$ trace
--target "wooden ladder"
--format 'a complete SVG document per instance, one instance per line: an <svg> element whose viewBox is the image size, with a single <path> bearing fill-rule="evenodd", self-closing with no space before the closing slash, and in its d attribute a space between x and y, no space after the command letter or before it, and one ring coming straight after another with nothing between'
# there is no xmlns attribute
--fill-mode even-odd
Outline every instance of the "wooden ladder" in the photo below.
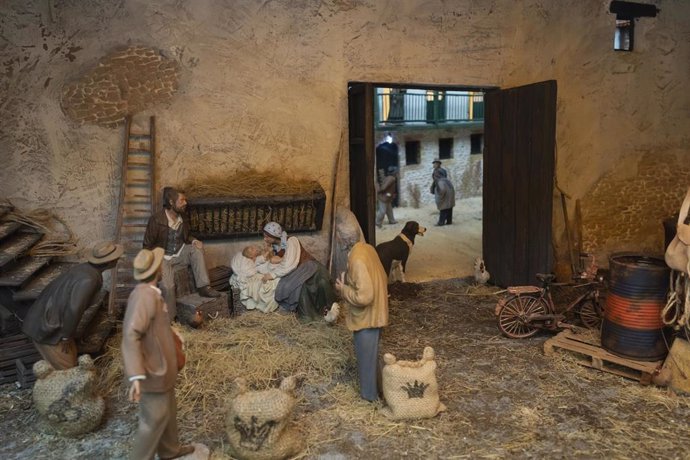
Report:
<svg viewBox="0 0 690 460"><path fill-rule="evenodd" d="M110 316L122 316L129 295L136 284L132 274L132 261L141 248L147 223L154 210L155 196L155 116L149 117L149 132L137 132L132 130L133 121L131 114L126 120L119 207L118 211L116 240L124 246L124 254L112 272L112 285L109 301L108 312Z"/></svg>

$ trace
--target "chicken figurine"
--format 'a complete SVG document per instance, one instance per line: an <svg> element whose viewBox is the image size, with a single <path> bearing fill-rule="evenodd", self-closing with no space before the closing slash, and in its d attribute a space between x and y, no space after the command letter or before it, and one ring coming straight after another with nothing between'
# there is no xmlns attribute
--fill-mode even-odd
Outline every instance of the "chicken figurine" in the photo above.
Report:
<svg viewBox="0 0 690 460"><path fill-rule="evenodd" d="M474 264L474 278L476 283L480 285L486 284L490 277L490 273L486 269L483 259L480 257L476 257Z"/></svg>

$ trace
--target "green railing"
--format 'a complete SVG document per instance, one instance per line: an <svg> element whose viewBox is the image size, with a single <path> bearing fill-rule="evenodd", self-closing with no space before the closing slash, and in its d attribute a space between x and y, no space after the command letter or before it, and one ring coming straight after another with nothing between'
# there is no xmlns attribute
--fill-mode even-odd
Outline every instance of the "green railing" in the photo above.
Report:
<svg viewBox="0 0 690 460"><path fill-rule="evenodd" d="M484 118L484 108L483 93L412 90L379 89L376 95L375 108L376 124L382 126L395 125L482 122Z"/></svg>

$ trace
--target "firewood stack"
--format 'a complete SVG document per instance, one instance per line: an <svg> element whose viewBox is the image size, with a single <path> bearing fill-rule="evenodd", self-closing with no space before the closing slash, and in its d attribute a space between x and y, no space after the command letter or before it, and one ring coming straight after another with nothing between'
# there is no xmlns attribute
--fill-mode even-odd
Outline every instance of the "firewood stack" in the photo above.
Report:
<svg viewBox="0 0 690 460"><path fill-rule="evenodd" d="M21 332L23 319L32 304L49 284L61 274L72 267L74 263L57 260L58 256L45 249L44 240L50 240L40 229L20 217L24 216L14 209L10 204L0 203L0 384L17 382L21 386L31 385L35 379L32 369L34 363L41 359L31 340ZM78 342L79 353L100 351L112 328L112 322L104 321L102 315L103 308L92 308L93 315L83 318L83 323L80 327L80 337ZM103 305L108 293L103 292L93 303Z"/></svg>

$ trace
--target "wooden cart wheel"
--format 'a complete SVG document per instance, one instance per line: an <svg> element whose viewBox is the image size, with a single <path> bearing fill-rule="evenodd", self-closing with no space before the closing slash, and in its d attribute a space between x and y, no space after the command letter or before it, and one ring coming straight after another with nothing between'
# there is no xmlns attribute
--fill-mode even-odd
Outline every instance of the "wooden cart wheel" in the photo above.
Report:
<svg viewBox="0 0 690 460"><path fill-rule="evenodd" d="M586 328L598 330L601 326L602 322L602 317L601 310L597 304L592 300L587 300L581 303L577 311L577 314L581 322Z"/></svg>
<svg viewBox="0 0 690 460"><path fill-rule="evenodd" d="M498 325L502 334L510 338L527 338L536 334L539 330L539 328L528 323L527 319L530 315L537 314L546 314L548 310L545 302L542 298L531 295L522 295L510 297L498 311Z"/></svg>

